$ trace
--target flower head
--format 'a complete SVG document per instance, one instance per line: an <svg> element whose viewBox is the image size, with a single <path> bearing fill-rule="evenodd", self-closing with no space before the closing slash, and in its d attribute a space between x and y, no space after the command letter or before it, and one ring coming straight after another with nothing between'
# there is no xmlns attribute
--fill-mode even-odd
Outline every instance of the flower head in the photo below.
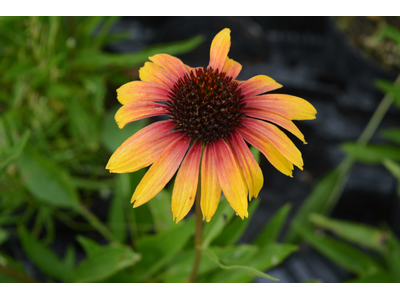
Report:
<svg viewBox="0 0 400 300"><path fill-rule="evenodd" d="M201 197L200 201L203 218L209 221L216 211L222 191L231 206L241 218L248 217L248 199L257 198L263 184L263 175L246 142L260 150L273 166L286 175L292 176L293 164L302 170L303 164L301 153L286 135L275 124L289 131L305 143L304 136L291 120L301 120L314 119L316 111L310 103L298 97L280 94L263 94L281 87L276 81L266 75L259 75L244 81L236 81L242 66L227 56L230 48L230 29L224 29L216 35L211 45L209 66L205 67L191 68L175 57L165 54L159 54L151 57L139 71L140 81L129 82L117 90L118 99L123 106L117 112L115 118L120 129L131 122L144 118L160 115L168 115L168 120L156 122L140 130L121 145L110 158L106 168L115 173L134 172L144 167L151 166L137 187L131 200L135 207L142 205L159 193L177 172L172 197L172 207L173 217L177 222L185 217L193 205L198 186L199 171L201 175Z"/></svg>

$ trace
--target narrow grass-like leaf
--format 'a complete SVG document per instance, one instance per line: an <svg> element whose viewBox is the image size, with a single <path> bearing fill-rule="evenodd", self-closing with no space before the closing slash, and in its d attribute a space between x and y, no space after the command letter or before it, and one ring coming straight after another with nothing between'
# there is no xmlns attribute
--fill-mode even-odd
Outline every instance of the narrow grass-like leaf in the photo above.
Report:
<svg viewBox="0 0 400 300"><path fill-rule="evenodd" d="M313 212L320 213L324 213L327 209L329 196L330 198L339 185L343 186L343 179L341 178L341 174L340 169L336 169L331 171L323 177L315 184L313 189L302 205L297 213L291 222L289 230L285 238L286 242L294 243L299 241L299 236L297 230L300 226L305 226L309 227L312 225L308 219L309 214Z"/></svg>
<svg viewBox="0 0 400 300"><path fill-rule="evenodd" d="M400 161L400 148L392 146L386 145L362 145L355 143L344 143L341 148L348 154L356 160L365 163L381 163L385 159L390 159Z"/></svg>
<svg viewBox="0 0 400 300"><path fill-rule="evenodd" d="M225 198L223 197L214 216L212 217L211 221L205 224L203 234L203 240L202 247L207 248L210 243L222 232L225 227L229 222L234 215L234 212Z"/></svg>
<svg viewBox="0 0 400 300"><path fill-rule="evenodd" d="M173 227L169 230L158 235L148 236L141 239L136 248L137 252L141 253L143 257L141 261L136 265L131 275L132 282L137 282L146 281L149 277L153 275L162 267L177 253L182 249L194 232L194 218L189 218L191 219L181 221L181 222Z"/></svg>
<svg viewBox="0 0 400 300"><path fill-rule="evenodd" d="M313 246L318 251L339 265L350 271L359 275L364 275L371 274L381 269L379 263L365 253L345 243L324 235L317 235L308 229L300 227L299 232L306 242Z"/></svg>
<svg viewBox="0 0 400 300"><path fill-rule="evenodd" d="M248 226L250 221L254 214L260 202L260 199L253 199L250 203L248 209L249 214L249 218L243 219L237 218L233 219L231 223L229 223L221 233L212 243L213 246L226 246L235 244L240 238L243 234Z"/></svg>
<svg viewBox="0 0 400 300"><path fill-rule="evenodd" d="M384 137L397 144L400 145L400 128L392 128L388 129L385 129L381 131L381 135Z"/></svg>
<svg viewBox="0 0 400 300"><path fill-rule="evenodd" d="M383 160L383 164L392 174L397 180L398 182L398 186L397 193L400 197L400 164L388 159L384 159L386 160Z"/></svg>
<svg viewBox="0 0 400 300"><path fill-rule="evenodd" d="M393 96L394 103L399 109L400 107L400 86L396 85L392 82L384 80L376 80L375 85L376 83L377 88L379 89L384 93L389 94Z"/></svg>
<svg viewBox="0 0 400 300"><path fill-rule="evenodd" d="M388 239L388 235L385 231L362 224L351 222L342 221L328 218L324 216L316 214L310 214L309 218L311 222L319 227L330 230L331 231L341 238L353 243L369 248L382 252L385 248L384 246L387 239Z"/></svg>
<svg viewBox="0 0 400 300"><path fill-rule="evenodd" d="M254 240L253 244L261 247L270 243L276 242L279 234L284 224L288 214L291 208L291 203L287 203L283 206L282 206L269 222L262 230Z"/></svg>
<svg viewBox="0 0 400 300"><path fill-rule="evenodd" d="M113 235L117 241L123 244L126 240L127 236L127 224L125 218L125 208L124 201L128 201L127 195L130 190L130 184L129 175L125 174L118 174L115 180L115 186L113 195L114 195L111 201L110 207L108 215L108 226Z"/></svg>

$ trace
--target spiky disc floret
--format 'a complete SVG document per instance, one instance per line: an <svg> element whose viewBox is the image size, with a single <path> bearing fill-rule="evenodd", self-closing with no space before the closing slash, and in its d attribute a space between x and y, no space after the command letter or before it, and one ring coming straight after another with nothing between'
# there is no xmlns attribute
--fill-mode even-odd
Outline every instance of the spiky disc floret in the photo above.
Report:
<svg viewBox="0 0 400 300"><path fill-rule="evenodd" d="M203 143L208 143L218 139L228 137L236 126L240 125L240 121L243 116L242 110L245 104L241 90L236 82L224 72L220 72L209 67L208 69L200 68L187 74L176 82L169 95L170 100L166 103L169 107L169 112L176 125L174 129L182 131L193 140L201 139Z"/></svg>

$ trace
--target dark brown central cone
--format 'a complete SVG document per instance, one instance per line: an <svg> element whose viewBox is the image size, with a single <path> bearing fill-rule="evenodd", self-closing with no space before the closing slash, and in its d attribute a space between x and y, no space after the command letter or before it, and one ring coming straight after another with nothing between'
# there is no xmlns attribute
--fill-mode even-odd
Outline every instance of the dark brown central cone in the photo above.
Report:
<svg viewBox="0 0 400 300"><path fill-rule="evenodd" d="M229 136L235 127L239 125L240 121L243 116L242 109L245 105L240 87L238 89L238 83L233 80L223 72L222 73L209 67L208 69L201 68L191 72L178 80L175 84L169 95L170 100L166 103L169 107L169 111L172 120L176 122L175 130L181 130L193 140L202 140L205 144L221 138L225 138Z"/></svg>

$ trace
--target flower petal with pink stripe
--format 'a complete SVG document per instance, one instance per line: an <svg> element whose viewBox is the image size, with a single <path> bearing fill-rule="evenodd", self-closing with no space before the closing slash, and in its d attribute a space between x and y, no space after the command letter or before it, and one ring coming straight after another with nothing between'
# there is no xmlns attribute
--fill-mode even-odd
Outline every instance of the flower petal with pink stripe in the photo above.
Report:
<svg viewBox="0 0 400 300"><path fill-rule="evenodd" d="M173 190L172 197L172 206L173 218L177 223L181 220L187 215L194 203L196 195L198 185L200 160L201 156L202 144L200 141L196 141L191 147L182 163L177 174Z"/></svg>
<svg viewBox="0 0 400 300"><path fill-rule="evenodd" d="M214 153L219 183L224 194L227 200L236 213L243 219L248 216L247 188L242 175L240 167L237 163L234 155L231 149L227 143L221 139L213 143L212 145Z"/></svg>
<svg viewBox="0 0 400 300"><path fill-rule="evenodd" d="M185 155L189 145L190 139L184 136L180 136L170 143L149 169L137 187L131 199L131 203L134 203L133 207L137 207L147 202L157 195L173 177L180 165Z"/></svg>
<svg viewBox="0 0 400 300"><path fill-rule="evenodd" d="M115 119L117 123L119 128L123 128L126 124L145 118L161 115L168 114L167 108L169 108L165 105L153 102L133 102L122 106L117 112L115 116Z"/></svg>

